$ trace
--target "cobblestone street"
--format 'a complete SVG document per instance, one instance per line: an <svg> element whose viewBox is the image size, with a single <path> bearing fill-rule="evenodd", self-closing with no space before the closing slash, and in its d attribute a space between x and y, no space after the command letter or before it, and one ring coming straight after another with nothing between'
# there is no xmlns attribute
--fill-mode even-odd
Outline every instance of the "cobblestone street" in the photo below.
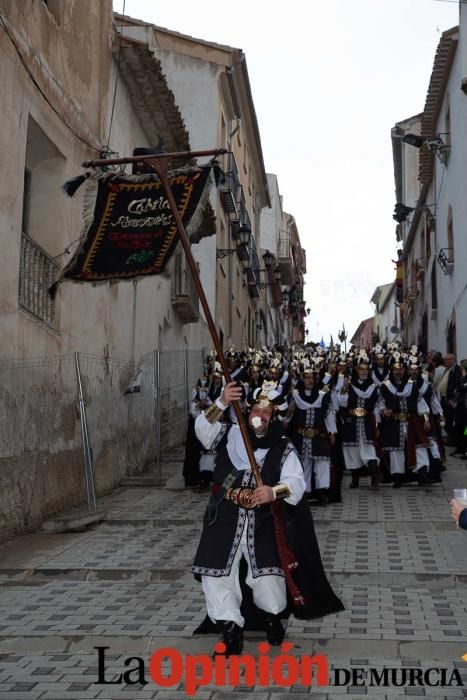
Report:
<svg viewBox="0 0 467 700"><path fill-rule="evenodd" d="M170 645L182 652L210 652L215 638L190 636L205 614L201 588L188 571L196 547L206 496L182 489L180 451L164 467L164 474L172 475L164 489L122 488L98 504L107 510L107 521L80 533L60 534L39 533L18 538L0 548L0 698L36 700L95 698L185 698L182 685L166 691L149 681L147 685L97 685L97 658L94 646L109 646L107 678L111 678L111 670L123 672L125 657L139 655L148 661L151 651ZM325 653L332 667L397 668L435 668L459 669L466 687L324 687L257 688L255 696L277 700L295 693L309 693L318 698L333 698L348 694L354 697L389 697L424 696L438 698L467 697L467 664L461 660L467 649L467 533L454 528L448 503L452 488L466 486L466 463L450 458L443 485L422 489L411 485L396 491L387 485L375 493L365 487L351 492L345 476L343 503L312 509L326 571L347 609L341 614L308 622L292 620L287 637L294 645L294 654ZM232 693L210 686L197 692L200 698L229 697ZM244 653L255 653L258 640L250 635Z"/></svg>

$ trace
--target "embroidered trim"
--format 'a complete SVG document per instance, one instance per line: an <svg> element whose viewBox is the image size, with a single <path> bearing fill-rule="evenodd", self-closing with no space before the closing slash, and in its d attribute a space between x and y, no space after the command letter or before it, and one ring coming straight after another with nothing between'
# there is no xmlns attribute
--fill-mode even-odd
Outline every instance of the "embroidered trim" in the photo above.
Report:
<svg viewBox="0 0 467 700"><path fill-rule="evenodd" d="M196 566L191 566L191 573L216 577L228 576L230 573L233 561L241 541L241 539L245 523L246 515L246 510L240 507L239 510L237 524L232 546L225 569L220 569ZM246 486L245 479L245 474L242 480L242 486Z"/></svg>
<svg viewBox="0 0 467 700"><path fill-rule="evenodd" d="M229 426L225 423L221 425L221 428L219 432L212 443L210 447L211 450L215 450L219 444L226 433Z"/></svg>
<svg viewBox="0 0 467 700"><path fill-rule="evenodd" d="M192 566L190 570L194 574L216 577L229 576L233 561L241 541L246 518L248 513L247 534L247 547L250 560L250 564L253 578L257 578L261 576L270 575L284 576L283 570L279 567L268 567L258 568L256 562L254 543L255 510L249 510L239 507L238 519L232 546L225 569L220 569L197 566ZM242 487L255 487L255 479L250 469L244 471L241 484ZM288 440L288 444L283 452L280 463L280 471L288 456L293 452L297 453L295 448L288 438L283 438ZM261 472L266 456L258 462L259 471ZM222 426L226 428L229 426Z"/></svg>
<svg viewBox="0 0 467 700"><path fill-rule="evenodd" d="M247 536L247 546L251 569L252 577L256 578L267 575L275 575L284 577L284 571L279 567L266 567L258 568L256 561L255 550L255 510L248 511Z"/></svg>

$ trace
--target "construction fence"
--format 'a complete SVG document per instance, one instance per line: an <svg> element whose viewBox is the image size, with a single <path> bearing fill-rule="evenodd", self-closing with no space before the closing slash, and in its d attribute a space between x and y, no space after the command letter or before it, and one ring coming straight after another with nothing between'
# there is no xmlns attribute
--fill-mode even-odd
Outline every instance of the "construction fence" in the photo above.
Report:
<svg viewBox="0 0 467 700"><path fill-rule="evenodd" d="M163 477L163 454L184 441L192 389L203 370L205 351L182 349L173 351L155 351L145 354L137 363L105 356L80 353L32 359L0 361L0 538L36 527L46 518L74 505L85 502L90 510L94 508L96 496L108 492L126 477L148 472L158 478Z"/></svg>

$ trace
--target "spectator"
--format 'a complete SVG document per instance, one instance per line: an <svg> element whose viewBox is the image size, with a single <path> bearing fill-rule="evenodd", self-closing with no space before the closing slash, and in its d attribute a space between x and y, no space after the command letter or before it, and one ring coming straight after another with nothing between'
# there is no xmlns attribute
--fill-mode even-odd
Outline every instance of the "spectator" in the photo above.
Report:
<svg viewBox="0 0 467 700"><path fill-rule="evenodd" d="M439 396L439 385L442 378L446 370L443 360L443 355L439 352L433 352L430 361L430 373L432 381L433 387Z"/></svg>
<svg viewBox="0 0 467 700"><path fill-rule="evenodd" d="M457 403L460 391L461 369L456 363L456 357L452 354L445 354L444 361L445 370L438 387L442 406L446 422L446 429L448 436L448 444L456 445L455 432L455 419ZM457 446L451 454L453 456L458 453Z"/></svg>
<svg viewBox="0 0 467 700"><path fill-rule="evenodd" d="M460 459L467 460L467 377L467 359L463 359L461 363L461 378L459 388L459 396L456 413L456 450L462 455Z"/></svg>
<svg viewBox="0 0 467 700"><path fill-rule="evenodd" d="M465 505L454 499L451 499L451 516L455 521L457 526L463 529L467 530L467 508Z"/></svg>

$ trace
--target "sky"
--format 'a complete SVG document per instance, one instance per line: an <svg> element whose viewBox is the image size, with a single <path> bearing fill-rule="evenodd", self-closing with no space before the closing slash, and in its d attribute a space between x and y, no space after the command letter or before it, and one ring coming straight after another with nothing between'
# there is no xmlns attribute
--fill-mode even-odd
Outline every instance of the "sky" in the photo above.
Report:
<svg viewBox="0 0 467 700"><path fill-rule="evenodd" d="M285 210L294 216L307 257L304 297L311 312L306 321L310 340L335 338L344 323L350 339L360 321L374 314L370 299L377 285L393 281L397 245L392 215L395 202L393 162L390 132L395 123L423 111L436 48L442 32L458 24L458 2L450 0L290 0L286 3L275 0L237 0L231 4L212 0L165 2L150 0L125 0L125 14L180 32L242 49L245 53L260 132L266 171L277 174ZM114 9L121 13L124 0L114 0Z"/></svg>

